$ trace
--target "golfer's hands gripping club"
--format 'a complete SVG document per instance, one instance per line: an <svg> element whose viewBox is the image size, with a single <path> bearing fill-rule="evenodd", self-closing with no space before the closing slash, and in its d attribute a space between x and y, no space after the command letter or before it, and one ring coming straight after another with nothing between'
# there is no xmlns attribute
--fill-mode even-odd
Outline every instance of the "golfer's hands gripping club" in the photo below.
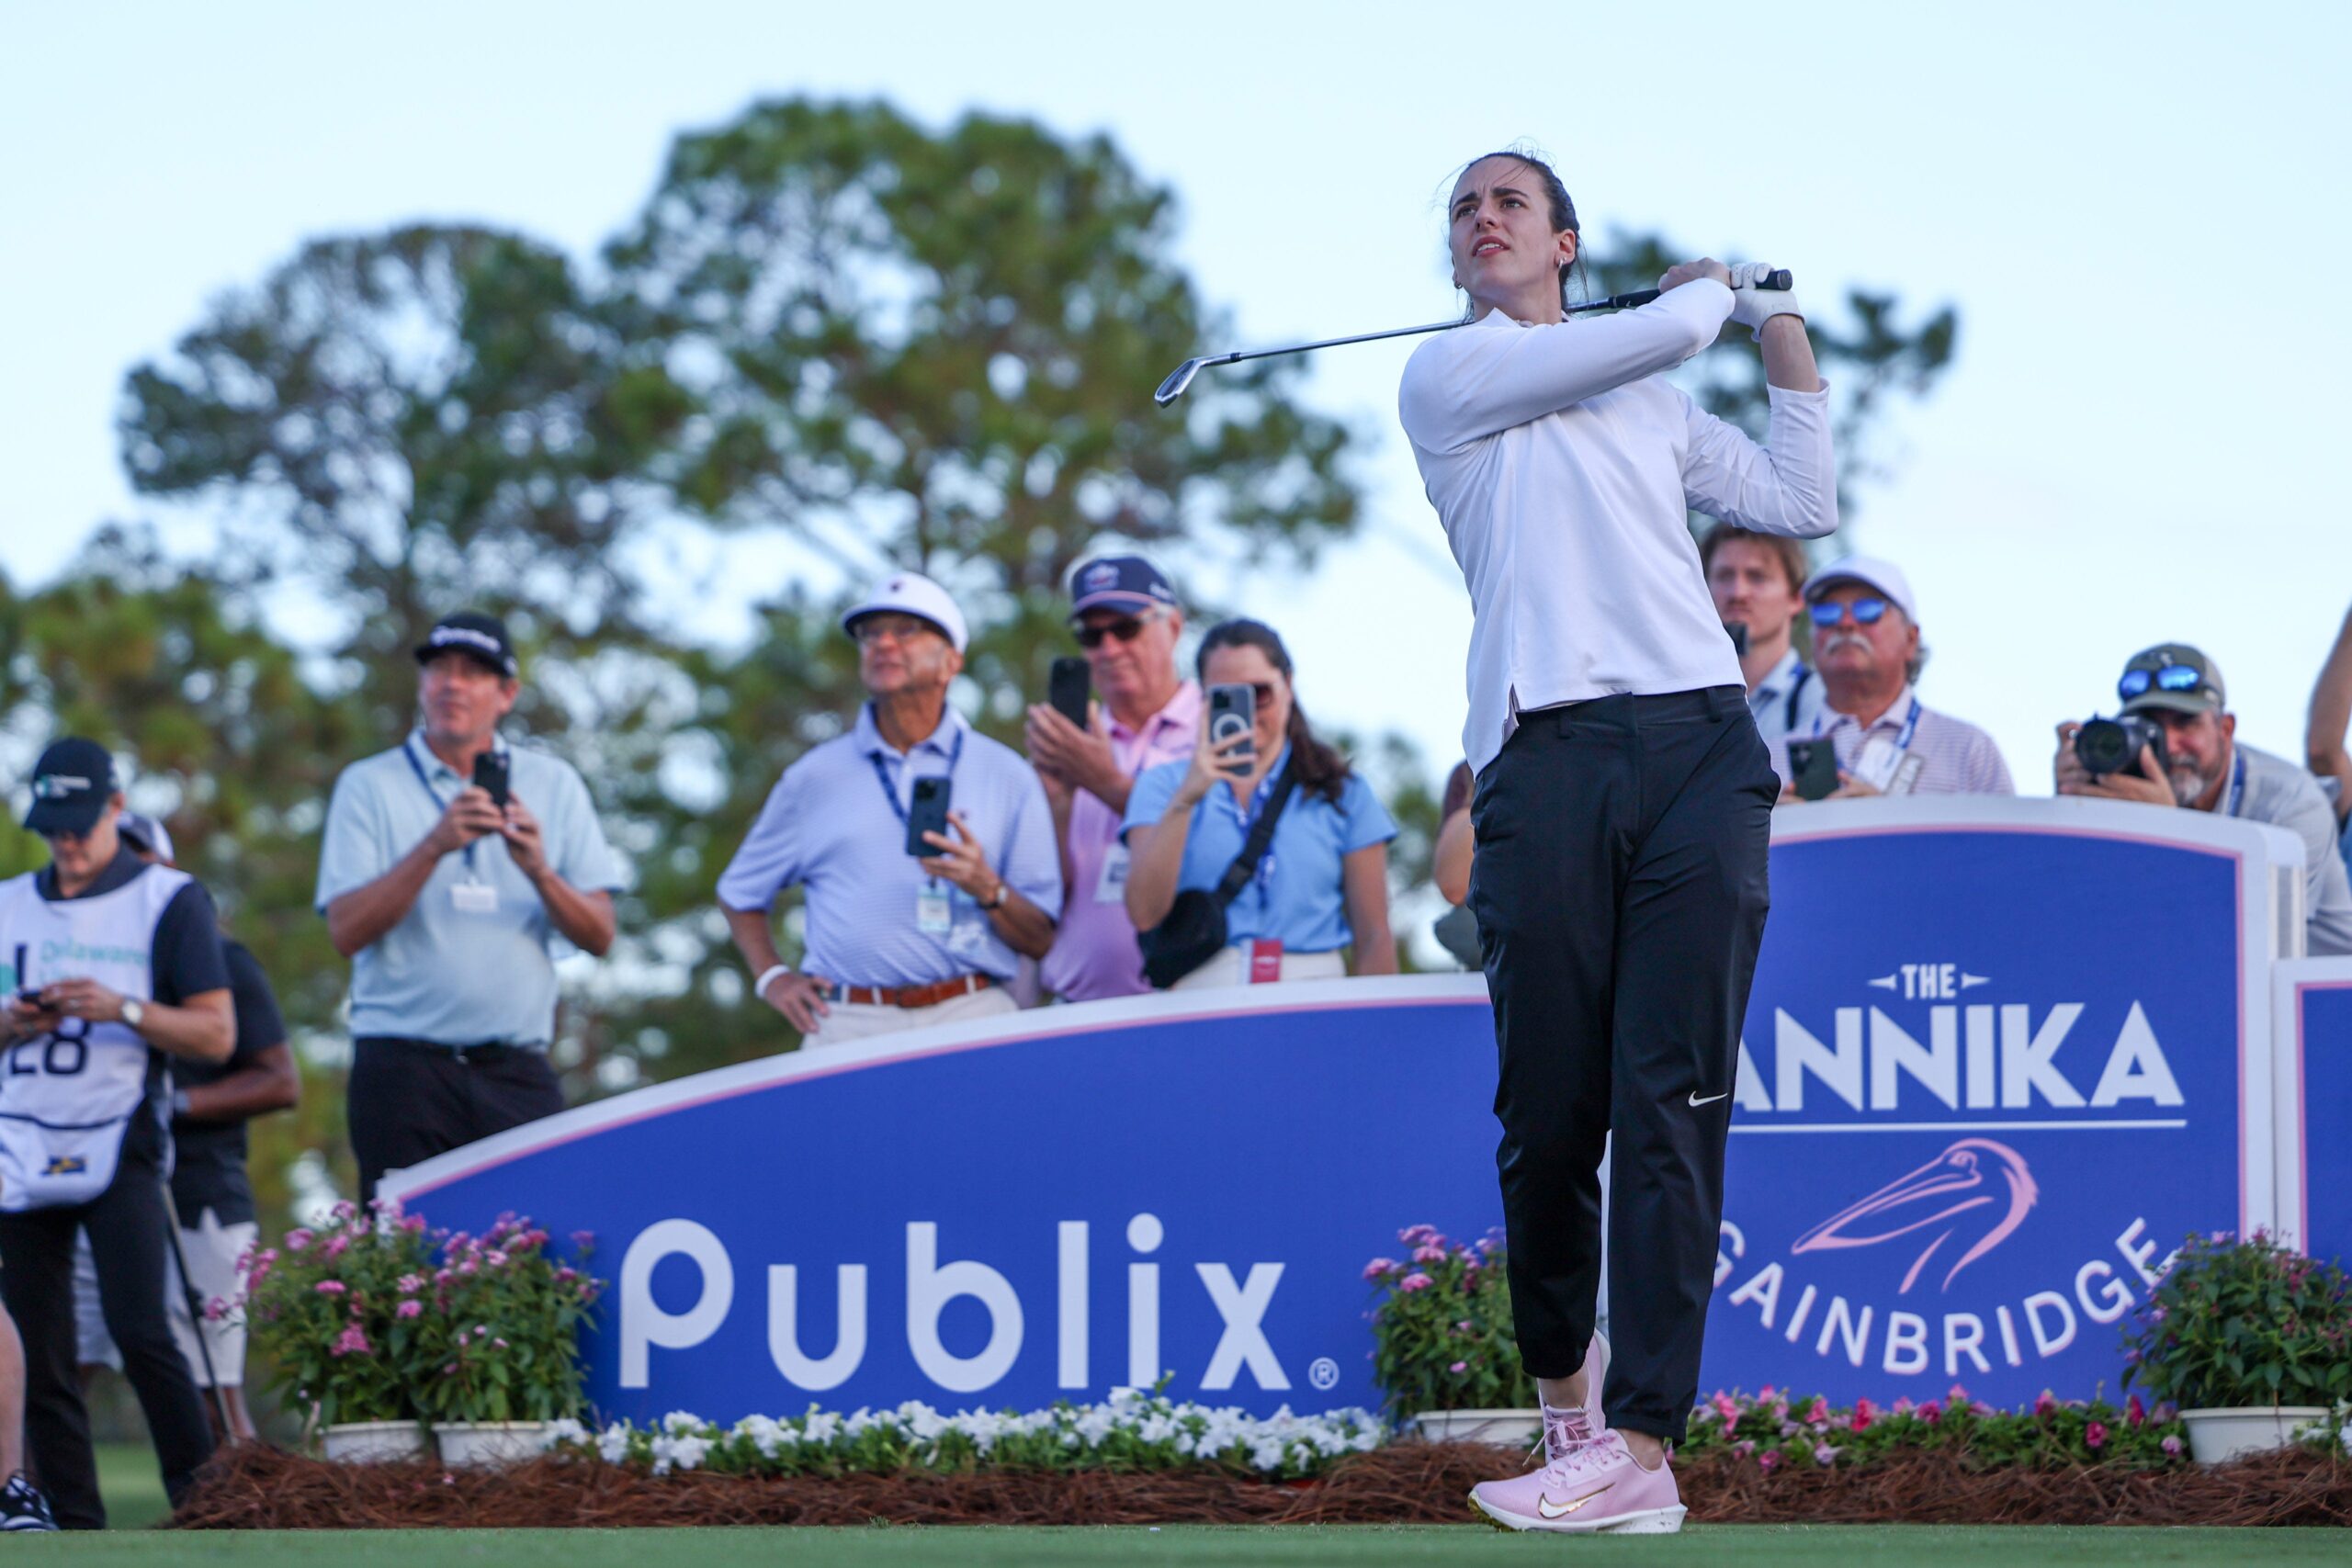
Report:
<svg viewBox="0 0 2352 1568"><path fill-rule="evenodd" d="M1731 269L1711 257L1702 258L1676 265L1660 276L1657 288L1661 294L1700 278L1711 278L1731 288L1733 280Z"/></svg>
<svg viewBox="0 0 2352 1568"><path fill-rule="evenodd" d="M1733 321L1747 327L1759 342L1765 322L1778 314L1803 318L1804 313L1784 272L1778 275L1768 263L1742 263L1730 267L1728 282L1734 292ZM1781 287L1770 287L1776 281Z"/></svg>

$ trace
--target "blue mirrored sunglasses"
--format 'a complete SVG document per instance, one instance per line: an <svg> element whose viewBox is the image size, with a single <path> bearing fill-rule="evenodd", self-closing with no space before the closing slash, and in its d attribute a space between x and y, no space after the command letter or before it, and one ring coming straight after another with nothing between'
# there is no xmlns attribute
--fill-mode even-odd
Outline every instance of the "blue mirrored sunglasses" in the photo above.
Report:
<svg viewBox="0 0 2352 1568"><path fill-rule="evenodd" d="M2142 695L2153 686L2165 692L2195 692L2205 683L2204 672L2193 666L2173 664L2153 671L2138 668L2126 671L2118 682L2118 693L2127 701Z"/></svg>
<svg viewBox="0 0 2352 1568"><path fill-rule="evenodd" d="M1849 607L1853 618L1859 625L1869 626L1877 623L1889 608L1889 602L1881 597L1864 596L1851 601L1849 605L1828 602L1816 603L1808 606L1808 612L1814 625L1818 628L1826 630L1839 625Z"/></svg>

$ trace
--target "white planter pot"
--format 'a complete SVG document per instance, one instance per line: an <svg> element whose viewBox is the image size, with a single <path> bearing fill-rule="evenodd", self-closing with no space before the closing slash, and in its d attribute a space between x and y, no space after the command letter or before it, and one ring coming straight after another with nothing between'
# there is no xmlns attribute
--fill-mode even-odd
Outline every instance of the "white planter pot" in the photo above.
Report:
<svg viewBox="0 0 2352 1568"><path fill-rule="evenodd" d="M2213 1464L2249 1454L2271 1451L2290 1446L2300 1430L2325 1420L2328 1413L2324 1407L2278 1406L2267 1407L2182 1409L2179 1416L2188 1428L2192 1457L2199 1463Z"/></svg>
<svg viewBox="0 0 2352 1568"><path fill-rule="evenodd" d="M1530 1447L1542 1436L1542 1413L1532 1409L1467 1409L1417 1414L1411 1418L1410 1427L1420 1437L1429 1441L1470 1441L1518 1448Z"/></svg>
<svg viewBox="0 0 2352 1568"><path fill-rule="evenodd" d="M352 1463L392 1462L427 1457L426 1433L420 1424L412 1420L327 1424L321 1432L323 1457L330 1461Z"/></svg>
<svg viewBox="0 0 2352 1568"><path fill-rule="evenodd" d="M537 1457L545 1448L546 1423L535 1422L492 1423L435 1423L433 1429L444 1463L453 1466L515 1464Z"/></svg>

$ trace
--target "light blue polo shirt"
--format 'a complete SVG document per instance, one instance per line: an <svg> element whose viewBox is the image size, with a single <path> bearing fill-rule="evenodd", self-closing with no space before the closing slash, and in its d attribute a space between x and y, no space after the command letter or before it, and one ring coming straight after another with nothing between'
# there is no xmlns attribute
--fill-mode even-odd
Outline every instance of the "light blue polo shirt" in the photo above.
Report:
<svg viewBox="0 0 2352 1568"><path fill-rule="evenodd" d="M996 934L992 919L969 895L939 882L949 901L950 929L941 933L920 929L918 902L933 883L906 849L905 813L916 777L950 774L950 808L965 817L995 871L1010 887L1057 919L1063 904L1060 863L1047 801L1035 772L1019 753L978 733L951 706L933 734L902 756L882 738L868 704L851 732L814 748L786 771L718 884L718 901L729 910L767 909L779 891L797 884L805 889L804 972L838 984L897 987L933 983L978 972L1007 981L1018 971L1018 954Z"/></svg>
<svg viewBox="0 0 2352 1568"><path fill-rule="evenodd" d="M492 835L441 858L406 917L353 959L349 1022L354 1037L397 1036L457 1045L499 1043L544 1048L552 1037L558 987L552 962L560 938L536 889L511 861L503 840ZM315 904L322 915L333 899L379 879L431 831L450 802L469 783L431 752L419 732L402 745L353 763L337 778L323 831ZM511 795L538 819L548 863L566 882L582 892L614 891L622 885L619 863L602 833L585 784L569 763L539 750L501 746L509 761Z"/></svg>
<svg viewBox="0 0 2352 1568"><path fill-rule="evenodd" d="M1226 910L1229 942L1275 938L1291 953L1323 953L1349 946L1352 940L1344 908L1342 861L1349 852L1395 839L1397 828L1369 785L1357 774L1350 773L1336 805L1302 787L1295 788L1275 828L1270 848L1256 876ZM1219 783L1193 808L1179 880L1179 889L1214 890L1243 848L1248 827L1229 787ZM1122 829L1123 838L1136 828L1157 826L1183 781L1191 762L1187 760L1157 765L1142 773L1131 792ZM1252 802L1249 821L1254 821L1290 753L1287 743Z"/></svg>

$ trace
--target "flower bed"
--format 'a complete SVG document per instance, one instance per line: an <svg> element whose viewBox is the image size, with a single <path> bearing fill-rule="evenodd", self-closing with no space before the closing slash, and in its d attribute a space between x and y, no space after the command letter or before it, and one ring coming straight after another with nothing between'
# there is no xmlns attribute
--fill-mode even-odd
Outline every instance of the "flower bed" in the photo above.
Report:
<svg viewBox="0 0 2352 1568"><path fill-rule="evenodd" d="M1973 1400L1955 1384L1945 1400L1916 1404L1905 1397L1883 1409L1866 1398L1851 1407L1834 1410L1820 1397L1793 1398L1768 1387L1757 1395L1719 1393L1695 1409L1677 1465L1713 1455L1752 1463L1762 1475L1785 1468L1857 1468L1915 1451L1943 1452L1975 1469L2104 1466L2134 1469L2177 1468L2188 1464L2184 1429L2169 1404L2149 1411L2136 1394L2121 1409L2105 1402L2060 1402L2046 1392L2027 1412L2003 1412Z"/></svg>

